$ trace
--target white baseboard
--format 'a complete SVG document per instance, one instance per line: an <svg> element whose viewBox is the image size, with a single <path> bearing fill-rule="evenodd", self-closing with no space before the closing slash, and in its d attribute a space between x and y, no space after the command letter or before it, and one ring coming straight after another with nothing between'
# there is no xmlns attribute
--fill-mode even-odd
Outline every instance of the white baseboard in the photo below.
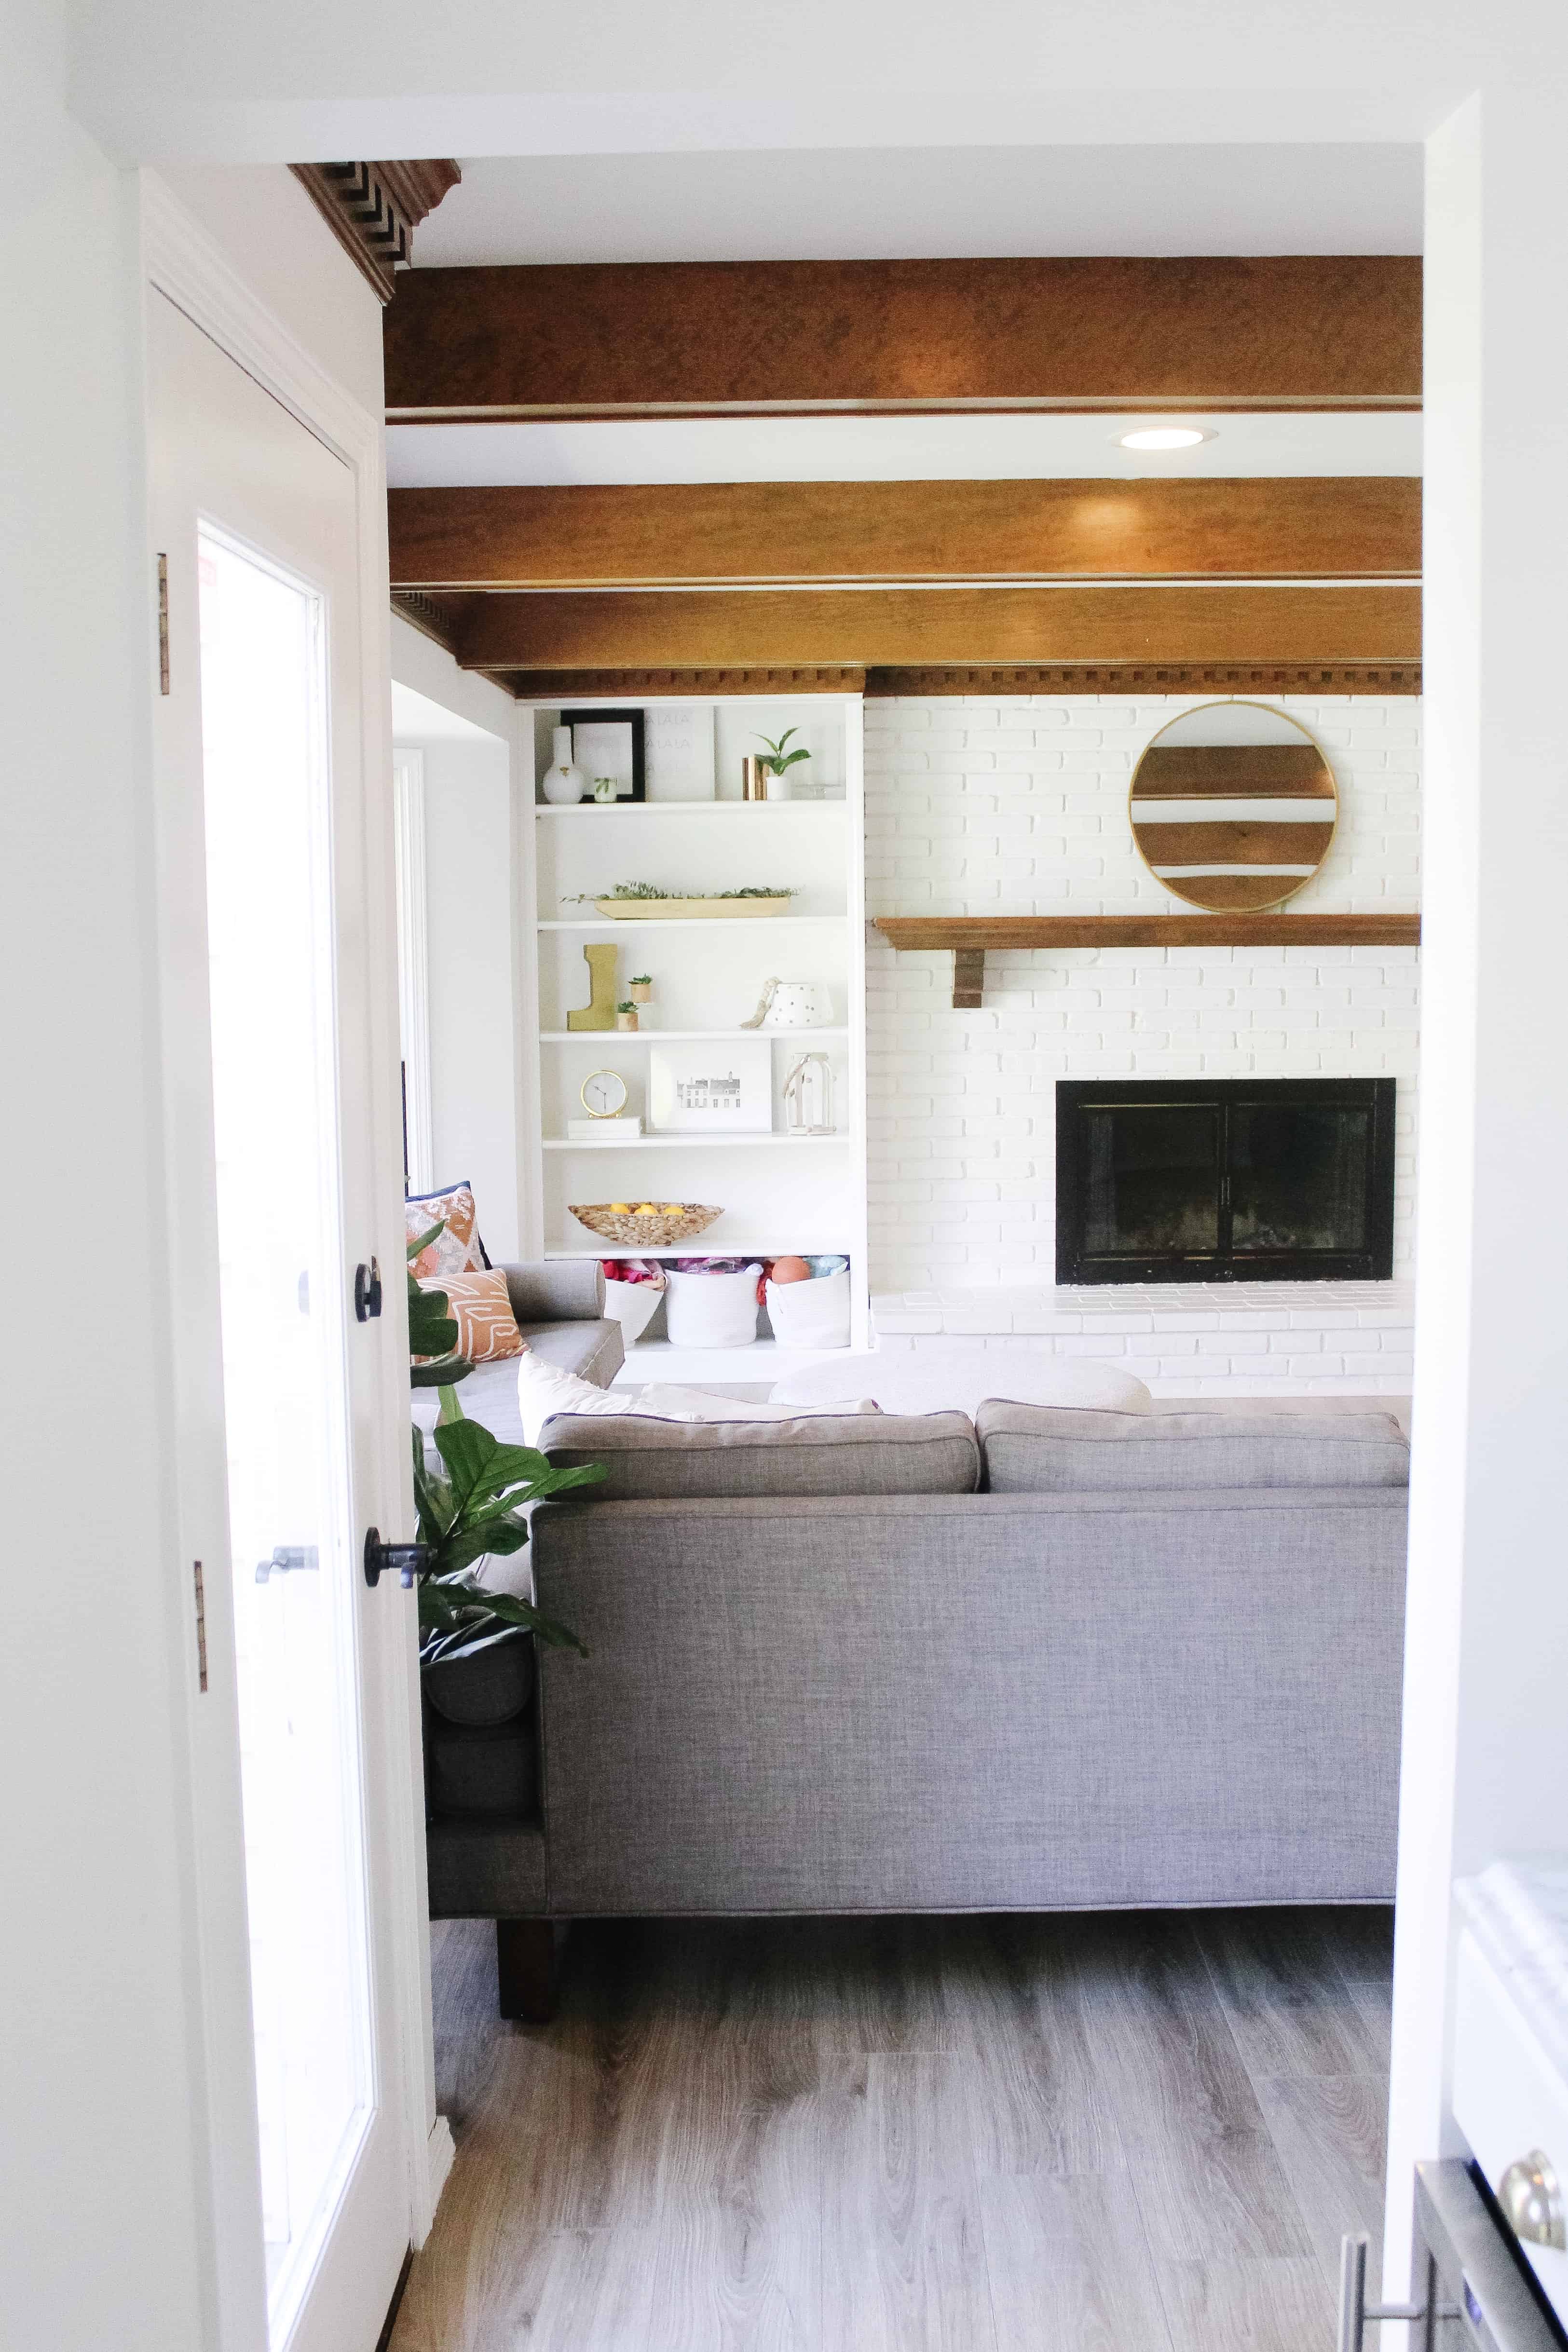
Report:
<svg viewBox="0 0 1568 2352"><path fill-rule="evenodd" d="M455 2144L448 2121L444 2116L438 2116L429 2133L427 2147L428 2208L433 2222L442 2193L455 2160Z"/></svg>

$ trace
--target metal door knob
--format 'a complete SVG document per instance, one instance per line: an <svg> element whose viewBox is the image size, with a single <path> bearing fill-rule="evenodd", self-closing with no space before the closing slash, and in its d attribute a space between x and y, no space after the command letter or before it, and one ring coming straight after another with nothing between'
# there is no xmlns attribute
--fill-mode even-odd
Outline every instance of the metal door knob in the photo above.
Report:
<svg viewBox="0 0 1568 2352"><path fill-rule="evenodd" d="M1547 2154L1538 2147L1509 2165L1498 2183L1498 2200L1509 2225L1521 2242L1568 2252L1568 2231L1558 2178Z"/></svg>
<svg viewBox="0 0 1568 2352"><path fill-rule="evenodd" d="M364 1577L368 1585L374 1589L384 1573L397 1572L404 1589L412 1588L417 1574L429 1570L432 1559L432 1549L422 1541L401 1544L383 1541L377 1528L372 1527L366 1533L363 1554Z"/></svg>
<svg viewBox="0 0 1568 2352"><path fill-rule="evenodd" d="M319 1570L319 1551L316 1546L276 1547L269 1559L258 1563L256 1570L256 1582L266 1584L273 1574Z"/></svg>

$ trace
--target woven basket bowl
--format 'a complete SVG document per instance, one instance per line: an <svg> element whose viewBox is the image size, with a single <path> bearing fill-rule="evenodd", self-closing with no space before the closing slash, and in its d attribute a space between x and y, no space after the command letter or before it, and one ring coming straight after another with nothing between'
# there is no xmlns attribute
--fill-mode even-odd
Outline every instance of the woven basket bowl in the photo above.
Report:
<svg viewBox="0 0 1568 2352"><path fill-rule="evenodd" d="M679 1214L616 1212L605 1204L570 1204L571 1213L590 1231L610 1241L631 1247L667 1247L700 1234L724 1213L721 1207L687 1203Z"/></svg>

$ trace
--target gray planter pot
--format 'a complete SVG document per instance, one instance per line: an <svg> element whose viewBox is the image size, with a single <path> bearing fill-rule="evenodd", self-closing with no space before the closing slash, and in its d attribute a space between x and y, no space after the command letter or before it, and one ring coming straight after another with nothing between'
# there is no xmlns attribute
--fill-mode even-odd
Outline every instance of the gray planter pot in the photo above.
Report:
<svg viewBox="0 0 1568 2352"><path fill-rule="evenodd" d="M531 1721L496 1727L445 1725L426 1715L425 1765L427 1819L529 1817L538 1811L538 1766L534 1729Z"/></svg>
<svg viewBox="0 0 1568 2352"><path fill-rule="evenodd" d="M531 1636L521 1633L488 1643L468 1654L453 1657L422 1668L422 1685L428 1705L443 1720L455 1725L492 1727L509 1723L524 1712L532 1696L535 1670L534 1645Z"/></svg>

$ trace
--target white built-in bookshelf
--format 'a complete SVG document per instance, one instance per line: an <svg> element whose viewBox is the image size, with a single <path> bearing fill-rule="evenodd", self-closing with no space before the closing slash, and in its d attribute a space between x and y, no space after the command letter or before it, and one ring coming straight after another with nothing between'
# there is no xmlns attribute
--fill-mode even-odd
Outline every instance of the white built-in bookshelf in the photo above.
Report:
<svg viewBox="0 0 1568 2352"><path fill-rule="evenodd" d="M536 706L532 845L522 844L525 950L534 959L538 1059L532 1154L533 1247L547 1256L612 1257L616 1249L571 1217L571 1202L692 1201L722 1205L723 1214L694 1241L620 1254L666 1257L844 1254L851 1263L851 1348L868 1346L864 926L861 703L858 697L726 698L682 705L700 757L675 772L652 757L657 736L668 741L677 706L627 704L649 713L648 799L553 807L538 796L560 711ZM650 1047L731 1044L762 1035L770 1042L774 1131L716 1138L652 1131L648 1084ZM579 900L636 880L698 893L786 887L795 892L788 915L628 919L605 917ZM766 1332L751 1349L674 1350L663 1338L663 1311L630 1355L624 1379L767 1379L812 1351L783 1349ZM618 997L637 973L652 976L653 1003L639 1008L639 1031L572 1031L566 1013L589 1002L585 943L616 945ZM833 1073L835 1132L795 1138L784 1132L784 1079L804 1050L826 1052ZM747 802L742 797L741 756L792 726L813 756L789 773L805 787L788 801ZM644 1130L637 1139L577 1140L567 1122L584 1118L581 1086L595 1070L616 1071ZM747 1029L768 978L820 982L831 994L831 1025L762 1032ZM716 791L700 795L710 763Z"/></svg>

